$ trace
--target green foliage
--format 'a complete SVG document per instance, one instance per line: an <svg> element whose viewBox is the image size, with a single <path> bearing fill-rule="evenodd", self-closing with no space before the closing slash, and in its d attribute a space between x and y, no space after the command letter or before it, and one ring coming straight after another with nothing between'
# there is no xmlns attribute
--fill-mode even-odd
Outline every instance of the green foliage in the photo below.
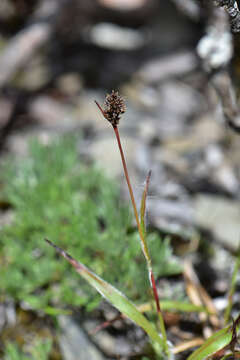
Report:
<svg viewBox="0 0 240 360"><path fill-rule="evenodd" d="M0 232L0 263L1 267L0 288L0 294L9 295L20 301L24 300L33 308L45 308L50 306L75 305L85 304L90 308L95 306L101 298L84 283L80 283L79 278L67 263L58 260L53 252L46 245L43 239L47 237L68 251L98 274L108 281L114 284L133 299L143 301L148 297L148 284L144 260L139 245L137 232L130 231L132 219L128 207L121 203L118 187L93 165L85 165L76 150L76 139L68 136L60 139L51 145L45 146L35 142L30 143L30 156L17 163L12 160L8 161L1 173L1 180L4 184L2 196L5 200L9 201L14 211L14 218L10 225L3 227ZM156 266L156 275L164 275L179 272L179 267L171 256L171 251L167 241L161 241L157 234L151 233L148 238L152 259Z"/></svg>
<svg viewBox="0 0 240 360"><path fill-rule="evenodd" d="M7 344L5 352L4 360L47 360L49 354L51 350L51 343L50 339L45 341L41 340L41 341L36 342L33 347L26 352L21 351L16 344L10 343Z"/></svg>
<svg viewBox="0 0 240 360"><path fill-rule="evenodd" d="M232 335L231 326L228 326L216 332L210 337L196 350L186 359L189 360L203 360L223 349L230 344L230 343L232 339Z"/></svg>
<svg viewBox="0 0 240 360"><path fill-rule="evenodd" d="M157 342L162 350L164 346L163 340L162 339L155 328L137 308L127 297L114 287L110 284L91 271L91 270L81 263L72 258L69 254L65 252L54 244L47 240L48 243L72 265L73 265L77 272L94 288L105 298L123 314L129 318L138 325L143 328L153 342Z"/></svg>

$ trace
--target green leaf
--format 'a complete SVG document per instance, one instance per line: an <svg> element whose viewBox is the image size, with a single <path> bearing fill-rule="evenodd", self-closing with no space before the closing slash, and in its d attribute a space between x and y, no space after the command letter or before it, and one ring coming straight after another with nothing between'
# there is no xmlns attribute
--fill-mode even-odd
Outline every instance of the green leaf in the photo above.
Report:
<svg viewBox="0 0 240 360"><path fill-rule="evenodd" d="M48 306L43 309L46 314L54 316L65 315L71 315L72 313L72 311L71 310L55 308L51 306Z"/></svg>
<svg viewBox="0 0 240 360"><path fill-rule="evenodd" d="M81 263L72 258L71 256L48 240L46 240L49 244L55 248L57 252L63 256L75 269L82 277L113 305L122 313L138 325L143 328L153 342L157 342L163 349L164 344L162 339L157 332L153 326L137 308L134 304L129 301L124 295L110 284L105 281L98 276Z"/></svg>
<svg viewBox="0 0 240 360"><path fill-rule="evenodd" d="M46 360L50 357L48 356L50 353L52 345L52 341L49 339L44 340L46 341L38 341L33 348L31 352L32 352L33 360Z"/></svg>
<svg viewBox="0 0 240 360"><path fill-rule="evenodd" d="M229 320L233 304L233 297L234 293L236 290L237 280L237 276L239 272L240 264L240 259L238 256L235 262L234 268L231 281L231 285L229 291L228 298L228 302L227 306L225 310L224 317L224 322L226 326L229 321Z"/></svg>
<svg viewBox="0 0 240 360"><path fill-rule="evenodd" d="M146 181L146 182L142 197L141 201L140 216L140 224L143 237L142 239L141 237L141 243L143 252L148 264L151 264L151 260L149 252L147 243L146 242L146 232L145 219L146 205L146 201L148 190L150 180L151 172L150 170L147 176Z"/></svg>
<svg viewBox="0 0 240 360"><path fill-rule="evenodd" d="M52 341L51 340L46 338L47 339L40 339L36 342L33 343L28 350L28 354L26 354L21 350L17 344L13 343L9 343L6 345L5 352L4 360L48 360L52 345Z"/></svg>
<svg viewBox="0 0 240 360"><path fill-rule="evenodd" d="M208 309L204 306L200 306L196 305L186 302L179 301L165 300L161 300L161 308L163 311L180 312L203 312L208 313ZM144 303L146 304L139 305L138 308L141 312L145 312L150 311L154 308L154 304L152 303Z"/></svg>
<svg viewBox="0 0 240 360"><path fill-rule="evenodd" d="M151 173L151 171L150 170L147 176L146 183L142 197L141 201L140 216L140 222L144 237L145 237L146 231L145 221L146 205L146 201L148 190L149 184Z"/></svg>
<svg viewBox="0 0 240 360"><path fill-rule="evenodd" d="M232 326L230 325L226 327L215 333L210 337L208 338L204 344L190 355L187 359L188 360L201 360L205 359L210 356L222 349L228 345L229 345L232 339L232 330L231 332Z"/></svg>
<svg viewBox="0 0 240 360"><path fill-rule="evenodd" d="M163 310L173 311L190 312L204 312L208 313L206 307L202 306L198 306L190 303L178 301L164 300L161 301L161 306Z"/></svg>
<svg viewBox="0 0 240 360"><path fill-rule="evenodd" d="M23 360L27 358L23 358L20 353L19 350L15 344L9 343L6 347L5 355L4 360Z"/></svg>
<svg viewBox="0 0 240 360"><path fill-rule="evenodd" d="M145 186L141 202L140 217L140 225L139 232L141 243L142 250L146 259L148 271L149 278L153 293L155 299L157 312L159 320L160 328L163 339L164 347L164 351L168 354L169 354L166 331L164 322L162 314L160 307L159 299L156 286L154 274L153 275L152 263L146 239L145 215L146 209L146 201L149 185L151 173L151 171L150 170L147 176L147 177Z"/></svg>

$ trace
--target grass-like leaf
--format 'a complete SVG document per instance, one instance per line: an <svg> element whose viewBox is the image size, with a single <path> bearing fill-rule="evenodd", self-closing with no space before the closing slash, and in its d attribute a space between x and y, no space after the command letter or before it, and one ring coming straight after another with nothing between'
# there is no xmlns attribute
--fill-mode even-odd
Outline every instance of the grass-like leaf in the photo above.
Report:
<svg viewBox="0 0 240 360"><path fill-rule="evenodd" d="M142 251L144 255L146 260L149 277L150 284L152 288L154 298L156 303L156 307L159 320L160 328L163 339L164 349L165 352L168 356L169 354L166 331L164 322L161 310L155 279L152 267L152 262L148 248L146 240L146 233L144 221L146 206L146 200L149 182L151 173L149 173L147 179L142 199L141 214L139 219L137 207L128 173L127 167L124 154L121 143L120 137L117 126L113 126L117 141L122 161L125 176L128 187L131 200L136 221L139 234ZM141 225L141 218L143 219L143 223Z"/></svg>
<svg viewBox="0 0 240 360"><path fill-rule="evenodd" d="M190 355L187 359L188 360L203 360L219 351L227 346L231 343L232 339L232 328L230 325L226 327L215 333L210 337L207 339L205 343Z"/></svg>
<svg viewBox="0 0 240 360"><path fill-rule="evenodd" d="M159 320L160 328L163 338L164 344L164 348L165 352L169 355L169 351L168 348L166 331L163 317L160 305L155 279L153 272L152 266L152 262L148 248L146 237L145 215L146 213L146 202L148 191L151 174L150 170L147 176L146 181L146 182L143 194L142 196L140 212L140 226L139 233L141 241L142 250L146 259L149 276L150 281L152 288L155 301L156 305L157 312Z"/></svg>
<svg viewBox="0 0 240 360"><path fill-rule="evenodd" d="M124 295L110 284L105 281L98 276L81 263L77 261L64 251L48 240L46 240L48 244L55 248L55 250L67 260L83 278L114 306L122 313L142 328L148 335L152 341L158 343L162 349L164 346L163 341L153 326L137 308L134 304L129 301Z"/></svg>
<svg viewBox="0 0 240 360"><path fill-rule="evenodd" d="M161 308L163 311L178 312L185 312L189 313L194 312L200 313L199 312L209 313L206 307L204 306L200 306L196 305L186 302L179 301L165 300L161 300ZM138 308L141 312L145 312L152 311L153 307L154 304L149 302L150 303L145 303L138 306Z"/></svg>
<svg viewBox="0 0 240 360"><path fill-rule="evenodd" d="M143 251L146 258L147 262L151 264L151 260L146 241L146 229L145 222L146 206L146 202L148 191L151 174L151 172L150 170L147 176L146 181L146 182L142 197L141 201L140 216L140 224L143 236L143 242L142 247L143 245Z"/></svg>
<svg viewBox="0 0 240 360"><path fill-rule="evenodd" d="M237 258L238 259L236 259L232 276L231 283L228 296L228 302L224 315L224 321L226 326L228 322L229 322L229 320L233 304L233 297L234 293L236 290L237 281L237 277L240 267L240 259L239 254Z"/></svg>

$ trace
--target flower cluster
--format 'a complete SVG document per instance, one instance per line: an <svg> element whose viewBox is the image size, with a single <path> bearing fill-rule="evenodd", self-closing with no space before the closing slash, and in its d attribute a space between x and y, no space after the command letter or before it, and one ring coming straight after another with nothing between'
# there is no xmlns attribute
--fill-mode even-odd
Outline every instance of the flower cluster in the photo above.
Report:
<svg viewBox="0 0 240 360"><path fill-rule="evenodd" d="M122 114L126 112L126 106L124 101L122 97L119 95L117 91L112 90L112 93L107 95L104 102L103 107L103 114L106 119L114 126L118 126L120 118Z"/></svg>

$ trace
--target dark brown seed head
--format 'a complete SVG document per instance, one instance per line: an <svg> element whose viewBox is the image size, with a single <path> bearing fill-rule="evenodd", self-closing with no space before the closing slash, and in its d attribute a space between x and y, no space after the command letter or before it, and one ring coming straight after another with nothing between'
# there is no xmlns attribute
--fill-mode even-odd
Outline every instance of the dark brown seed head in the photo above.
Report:
<svg viewBox="0 0 240 360"><path fill-rule="evenodd" d="M120 118L122 114L126 112L126 107L125 103L123 99L118 93L117 91L112 90L112 93L107 95L104 102L103 107L103 113L105 117L113 126L117 126L119 123Z"/></svg>

